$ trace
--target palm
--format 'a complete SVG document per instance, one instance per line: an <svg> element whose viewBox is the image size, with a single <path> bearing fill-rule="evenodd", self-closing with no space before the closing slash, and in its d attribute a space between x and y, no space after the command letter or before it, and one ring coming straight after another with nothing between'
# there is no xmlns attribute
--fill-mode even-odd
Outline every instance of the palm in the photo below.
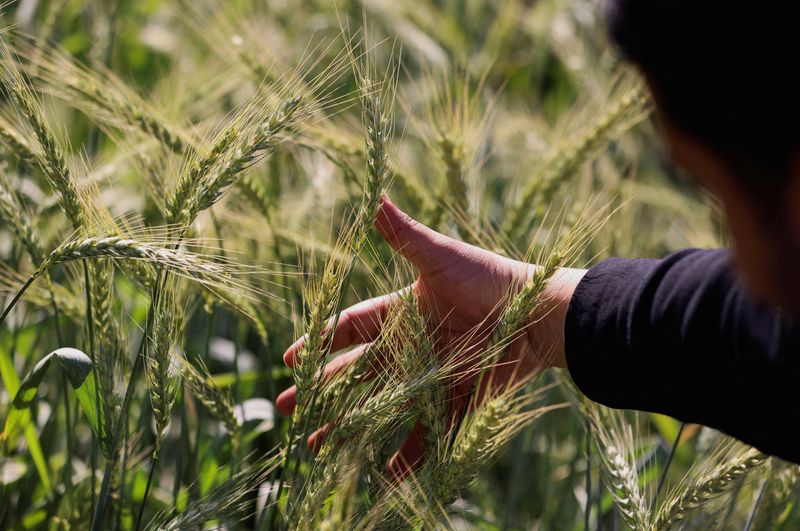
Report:
<svg viewBox="0 0 800 531"><path fill-rule="evenodd" d="M413 286L414 293L435 335L436 342L445 353L468 349L482 345L494 325L504 301L515 286L520 284L525 271L523 265L488 252L450 239L448 248L442 253L441 266L429 271L423 269L418 280Z"/></svg>
<svg viewBox="0 0 800 531"><path fill-rule="evenodd" d="M444 236L413 220L388 201L384 201L376 226L387 241L419 270L419 279L410 286L434 336L437 353L444 358L458 356L472 364L471 356L479 352L495 325L509 294L520 287L529 276L535 266L515 261ZM343 311L331 340L331 350L336 351L357 345L363 345L334 359L325 369L326 374L332 374L344 368L364 352L364 345L374 341L380 333L382 323L390 307L400 299L395 293L365 301ZM526 355L526 341L521 339L513 343L510 349L510 359L517 361L497 369L492 380L495 385L504 385L514 377L524 377L536 367L537 361ZM462 376L454 383L449 403L451 415L456 416L462 411L473 387L474 371L461 371ZM422 438L416 429L400 452L402 458L392 460L407 469L409 463L413 465L422 453ZM291 388L278 396L277 405L281 413L288 414L295 405L295 389ZM283 358L288 365L294 365L303 343L302 338L289 348Z"/></svg>

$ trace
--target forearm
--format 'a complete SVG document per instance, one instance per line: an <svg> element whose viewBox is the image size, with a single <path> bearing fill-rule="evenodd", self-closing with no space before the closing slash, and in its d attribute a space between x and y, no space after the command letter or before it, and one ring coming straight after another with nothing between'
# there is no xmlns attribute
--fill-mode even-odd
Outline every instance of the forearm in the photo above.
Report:
<svg viewBox="0 0 800 531"><path fill-rule="evenodd" d="M724 251L688 251L660 260L610 260L589 270L574 290L565 319L565 360L573 379L587 397L612 407L653 411L716 428L767 451L792 460L800 460L800 454L782 433L778 415L785 415L785 405L795 400L794 383L800 375L797 332L777 314L753 302L732 274Z"/></svg>

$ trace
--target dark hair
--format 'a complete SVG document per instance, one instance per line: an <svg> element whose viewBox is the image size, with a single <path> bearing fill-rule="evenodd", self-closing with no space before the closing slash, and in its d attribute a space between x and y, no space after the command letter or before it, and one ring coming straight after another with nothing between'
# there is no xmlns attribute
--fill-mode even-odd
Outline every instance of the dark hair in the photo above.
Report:
<svg viewBox="0 0 800 531"><path fill-rule="evenodd" d="M800 143L800 75L798 71L800 46L800 7L796 0L606 0L606 13L610 34L624 55L641 70L653 90L659 107L674 126L704 143L721 156L756 192L775 193L788 175L789 166Z"/></svg>

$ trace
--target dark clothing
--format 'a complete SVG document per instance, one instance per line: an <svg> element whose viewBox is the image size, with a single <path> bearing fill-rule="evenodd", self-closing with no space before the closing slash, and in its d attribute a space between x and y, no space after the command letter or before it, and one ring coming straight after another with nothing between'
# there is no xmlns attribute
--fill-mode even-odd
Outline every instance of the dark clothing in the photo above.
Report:
<svg viewBox="0 0 800 531"><path fill-rule="evenodd" d="M752 300L733 271L728 250L684 250L661 260L639 259L608 259L591 268L577 287L568 310L565 328L567 366L577 386L591 399L614 408L636 409L666 414L683 421L711 426L771 454L800 464L800 445L789 432L800 418L800 330L786 318Z"/></svg>

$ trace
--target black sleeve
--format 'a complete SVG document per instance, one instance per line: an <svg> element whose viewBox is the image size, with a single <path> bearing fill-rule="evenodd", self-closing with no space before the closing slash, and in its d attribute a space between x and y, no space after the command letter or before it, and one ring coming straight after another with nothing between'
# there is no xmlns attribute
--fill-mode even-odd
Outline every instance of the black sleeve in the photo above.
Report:
<svg viewBox="0 0 800 531"><path fill-rule="evenodd" d="M789 432L800 422L800 334L788 319L754 301L735 276L726 250L683 250L662 260L632 259L609 259L591 268L576 288L566 317L565 332L567 366L576 384L589 398L611 407L664 413L683 421L711 426L771 454L800 464L800 445Z"/></svg>

